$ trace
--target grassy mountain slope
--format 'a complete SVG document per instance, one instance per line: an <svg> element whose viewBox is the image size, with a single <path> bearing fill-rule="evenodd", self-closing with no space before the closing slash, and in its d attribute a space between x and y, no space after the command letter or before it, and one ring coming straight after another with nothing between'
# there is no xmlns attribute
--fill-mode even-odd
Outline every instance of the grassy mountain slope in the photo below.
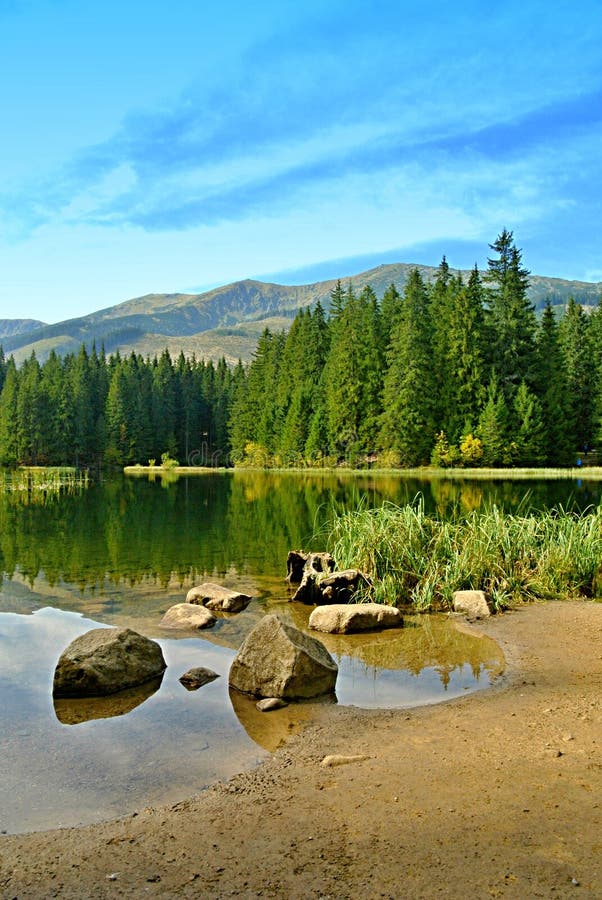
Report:
<svg viewBox="0 0 602 900"><path fill-rule="evenodd" d="M230 361L249 358L255 346L258 335L264 327L285 328L299 308L321 301L327 309L335 280L292 286L244 280L199 294L151 294L129 300L86 316L51 325L39 325L25 334L0 335L5 353L13 353L18 363L35 351L40 360L44 360L53 347L60 354L77 351L82 343L104 345L107 352L128 353L132 350L152 356L167 347L174 356L183 350L186 355L216 359L223 355ZM562 306L570 295L586 306L596 305L602 291L602 283L577 282L531 275L530 298L540 308L549 296L553 304ZM369 283L379 297L392 282L402 290L414 264L385 264L362 273L341 278L344 284L351 282L357 292ZM426 281L432 280L436 271L435 267L417 266Z"/></svg>
<svg viewBox="0 0 602 900"><path fill-rule="evenodd" d="M28 319L0 319L0 340L16 335L21 335L30 332L35 329L45 326L45 323L38 320Z"/></svg>

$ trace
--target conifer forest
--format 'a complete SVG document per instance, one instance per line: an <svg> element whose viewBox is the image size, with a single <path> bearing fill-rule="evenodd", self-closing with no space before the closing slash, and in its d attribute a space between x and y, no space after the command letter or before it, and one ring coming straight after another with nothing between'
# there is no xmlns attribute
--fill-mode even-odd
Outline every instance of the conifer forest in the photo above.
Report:
<svg viewBox="0 0 602 900"><path fill-rule="evenodd" d="M527 294L529 274L511 232L504 230L492 245L486 272L474 269L467 280L451 271L444 257L433 282L426 284L417 269L412 272L401 294L393 284L379 300L369 285L358 293L339 281L333 290L328 315L320 304L299 311L287 333L263 332L250 365L233 367L164 354L154 359L105 353L94 346L60 359L53 351L43 364L33 355L19 367L0 351L0 465L70 465L93 467L158 462L167 455L185 465L207 465L409 467L430 464L441 466L568 466L597 446L602 432L602 309L586 310L570 299L560 318L548 302L539 319Z"/></svg>

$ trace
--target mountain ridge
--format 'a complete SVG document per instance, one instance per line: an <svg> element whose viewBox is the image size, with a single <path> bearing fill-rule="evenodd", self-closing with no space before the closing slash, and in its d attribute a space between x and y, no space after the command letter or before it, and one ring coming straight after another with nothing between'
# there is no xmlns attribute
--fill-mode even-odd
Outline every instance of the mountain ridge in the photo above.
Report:
<svg viewBox="0 0 602 900"><path fill-rule="evenodd" d="M137 353L153 356L167 347L172 355L185 354L214 359L224 356L230 362L249 359L264 326L274 329L286 326L301 307L313 306L319 301L328 309L331 291L339 279L332 279L301 285L287 285L250 279L244 279L197 294L180 292L163 294L153 293L130 299L83 316L48 325L31 320L0 320L0 340L6 355L13 354L18 363L34 352L42 362L53 349L61 355L79 350L80 345L105 347L106 352ZM540 309L548 297L554 306L563 306L570 295L585 306L597 305L602 291L602 282L586 282L530 275L529 298ZM404 263L389 263L340 279L345 286L350 283L357 292L369 284L380 298L391 282L402 291L411 270L418 269L426 281L432 281L437 272L437 267ZM34 322L34 327L24 331L2 332L2 323ZM466 281L471 271L450 269L455 274L461 272Z"/></svg>
<svg viewBox="0 0 602 900"><path fill-rule="evenodd" d="M47 325L40 320L28 319L0 319L0 341L4 338L27 333L39 327Z"/></svg>

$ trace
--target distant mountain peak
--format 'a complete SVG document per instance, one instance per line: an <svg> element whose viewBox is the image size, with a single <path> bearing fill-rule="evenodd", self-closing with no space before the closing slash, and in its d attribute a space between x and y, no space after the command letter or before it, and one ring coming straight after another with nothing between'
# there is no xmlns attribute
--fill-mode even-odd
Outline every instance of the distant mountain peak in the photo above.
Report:
<svg viewBox="0 0 602 900"><path fill-rule="evenodd" d="M25 334L45 325L42 321L31 319L0 319L0 341L6 337L17 335Z"/></svg>
<svg viewBox="0 0 602 900"><path fill-rule="evenodd" d="M108 354L117 350L123 354L134 351L145 356L159 355L166 346L174 357L181 351L188 355L215 360L224 355L229 362L250 358L260 333L267 324L273 331L286 327L299 309L321 302L325 310L329 307L331 291L339 279L345 287L349 282L358 291L369 284L380 298L392 282L401 292L411 271L417 268L428 282L436 277L438 267L405 263L386 263L357 274L304 285L286 285L249 278L198 293L152 293L137 297L85 316L50 325L30 320L0 320L0 340L7 355L11 353L19 363L34 351L42 362L53 349L61 355L78 351L81 345L104 347ZM579 282L531 275L529 297L538 308L549 298L553 305L564 306L570 294L587 307L597 305L602 291L602 283ZM449 268L454 274L461 272L467 280L471 271Z"/></svg>

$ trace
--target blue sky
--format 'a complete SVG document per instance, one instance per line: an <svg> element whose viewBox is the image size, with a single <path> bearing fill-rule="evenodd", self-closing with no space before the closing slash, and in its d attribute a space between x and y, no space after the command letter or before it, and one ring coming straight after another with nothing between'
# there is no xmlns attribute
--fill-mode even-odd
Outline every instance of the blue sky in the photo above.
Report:
<svg viewBox="0 0 602 900"><path fill-rule="evenodd" d="M486 266L488 245L504 227L513 230L527 265L535 274L602 281L602 11L599 0L547 3L531 0L493 5L480 2L322 0L242 2L103 0L0 0L0 173L0 318L30 317L53 321L84 314L150 292L195 291L248 276L292 283L347 275L386 261L438 264L443 252L454 267Z"/></svg>

